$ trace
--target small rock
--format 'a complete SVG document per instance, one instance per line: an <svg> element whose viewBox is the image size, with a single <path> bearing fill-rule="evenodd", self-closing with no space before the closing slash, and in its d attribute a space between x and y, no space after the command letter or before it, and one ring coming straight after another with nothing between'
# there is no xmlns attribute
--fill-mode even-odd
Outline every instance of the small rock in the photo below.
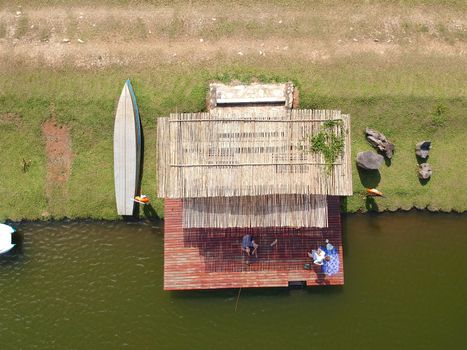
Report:
<svg viewBox="0 0 467 350"><path fill-rule="evenodd" d="M431 141L422 141L418 143L417 143L415 148L416 150L415 152L418 157L425 159L429 156L429 152L431 149Z"/></svg>
<svg viewBox="0 0 467 350"><path fill-rule="evenodd" d="M395 146L386 138L384 134L381 133L376 130L367 127L365 131L368 142L373 146L379 149L380 151L385 152L386 158L391 159L392 158Z"/></svg>
<svg viewBox="0 0 467 350"><path fill-rule="evenodd" d="M288 50L288 46L284 46L283 49L284 50Z"/></svg>
<svg viewBox="0 0 467 350"><path fill-rule="evenodd" d="M77 18L79 19L83 19L83 15L81 15Z"/></svg>
<svg viewBox="0 0 467 350"><path fill-rule="evenodd" d="M34 29L34 25L31 25L30 28L33 29Z"/></svg>
<svg viewBox="0 0 467 350"><path fill-rule="evenodd" d="M354 38L353 39L354 42L358 42L358 39Z"/></svg>
<svg viewBox="0 0 467 350"><path fill-rule="evenodd" d="M175 53L171 56L176 57L178 55Z"/></svg>
<svg viewBox="0 0 467 350"><path fill-rule="evenodd" d="M62 39L62 42L65 43L70 43L71 41L71 39L67 38Z"/></svg>
<svg viewBox="0 0 467 350"><path fill-rule="evenodd" d="M205 39L201 38L199 40L201 43L205 41L203 40Z"/></svg>
<svg viewBox="0 0 467 350"><path fill-rule="evenodd" d="M374 42L380 42L380 40L376 38L375 40L374 38Z"/></svg>
<svg viewBox="0 0 467 350"><path fill-rule="evenodd" d="M363 169L370 170L376 170L380 168L384 161L384 157L372 151L368 151L364 152L359 152L357 155L357 160L356 158L357 166L358 166Z"/></svg>
<svg viewBox="0 0 467 350"><path fill-rule="evenodd" d="M76 40L80 43L84 43L85 42L81 39L79 38Z"/></svg>
<svg viewBox="0 0 467 350"><path fill-rule="evenodd" d="M243 52L239 51L238 54L239 55L243 56L245 54Z"/></svg>
<svg viewBox="0 0 467 350"><path fill-rule="evenodd" d="M282 24L282 20L278 20L280 21L277 23Z"/></svg>
<svg viewBox="0 0 467 350"><path fill-rule="evenodd" d="M212 20L212 21L216 21L217 19L213 17Z"/></svg>
<svg viewBox="0 0 467 350"><path fill-rule="evenodd" d="M22 12L20 11L16 11L16 15L19 16L23 15L22 14Z"/></svg>
<svg viewBox="0 0 467 350"><path fill-rule="evenodd" d="M425 180L430 178L432 174L432 170L431 165L430 165L427 163L423 163L419 165L418 174L419 178Z"/></svg>

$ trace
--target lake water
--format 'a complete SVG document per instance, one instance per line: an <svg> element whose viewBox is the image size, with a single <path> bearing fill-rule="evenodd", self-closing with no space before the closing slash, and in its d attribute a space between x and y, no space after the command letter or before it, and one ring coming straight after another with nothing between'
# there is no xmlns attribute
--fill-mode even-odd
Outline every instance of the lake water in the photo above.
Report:
<svg viewBox="0 0 467 350"><path fill-rule="evenodd" d="M345 287L316 287L301 289L262 289L242 290L236 313L235 307L238 290L183 292L166 292L162 291L163 269L163 234L160 223L89 222L23 223L17 225L22 237L22 244L9 254L0 257L0 349L216 349L287 349L293 347L331 349L414 349L467 348L467 342L467 215L412 213L353 215L344 218Z"/></svg>

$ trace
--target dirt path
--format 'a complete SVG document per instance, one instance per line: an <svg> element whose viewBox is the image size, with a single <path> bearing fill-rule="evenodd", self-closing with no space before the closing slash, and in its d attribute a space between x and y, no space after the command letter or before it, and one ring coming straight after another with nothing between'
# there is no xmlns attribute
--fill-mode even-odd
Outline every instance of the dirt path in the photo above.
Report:
<svg viewBox="0 0 467 350"><path fill-rule="evenodd" d="M422 55L465 56L467 52L467 17L465 12L447 7L437 7L381 5L361 5L357 7L343 3L334 7L319 5L300 8L289 6L241 5L229 10L228 15L221 5L216 4L189 6L168 7L104 8L73 7L68 9L63 7L8 10L0 10L0 65L22 63L57 67L68 65L89 69L117 65L156 65L164 62L172 63L230 59L274 57L284 58L299 58L310 61L324 61L366 53L376 54L382 58L393 59L415 51Z"/></svg>
<svg viewBox="0 0 467 350"><path fill-rule="evenodd" d="M58 126L55 118L50 118L42 126L42 131L46 141L47 170L46 185L46 196L48 207L48 212L46 216L60 213L63 215L67 211L62 207L66 206L67 194L67 182L71 173L71 169L73 156L72 152L70 131L68 127L62 126Z"/></svg>

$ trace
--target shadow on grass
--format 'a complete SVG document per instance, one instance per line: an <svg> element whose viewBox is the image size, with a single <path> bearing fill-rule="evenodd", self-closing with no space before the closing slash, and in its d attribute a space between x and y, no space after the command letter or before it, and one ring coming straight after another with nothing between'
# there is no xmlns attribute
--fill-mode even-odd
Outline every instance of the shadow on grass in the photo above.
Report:
<svg viewBox="0 0 467 350"><path fill-rule="evenodd" d="M377 188L381 180L381 176L379 170L366 170L362 169L359 167L357 167L361 183L366 188Z"/></svg>
<svg viewBox="0 0 467 350"><path fill-rule="evenodd" d="M419 178L419 181L422 186L423 186L427 185L431 178L431 177L427 179L423 179Z"/></svg>
<svg viewBox="0 0 467 350"><path fill-rule="evenodd" d="M367 211L374 212L378 212L379 210L379 208L376 202L375 197L369 196L367 196L365 202L365 206L367 210Z"/></svg>
<svg viewBox="0 0 467 350"><path fill-rule="evenodd" d="M160 220L160 219L152 205L152 204L149 203L143 206L143 212L146 219L153 220Z"/></svg>
<svg viewBox="0 0 467 350"><path fill-rule="evenodd" d="M428 156L425 158L420 157L416 155L416 159L418 164L420 165L420 164L428 162L428 160L429 156Z"/></svg>

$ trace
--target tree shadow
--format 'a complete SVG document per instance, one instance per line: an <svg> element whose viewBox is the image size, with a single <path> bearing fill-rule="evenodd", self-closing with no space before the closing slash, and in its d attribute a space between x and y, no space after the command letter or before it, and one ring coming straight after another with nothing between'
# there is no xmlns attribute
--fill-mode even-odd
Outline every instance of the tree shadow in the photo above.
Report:
<svg viewBox="0 0 467 350"><path fill-rule="evenodd" d="M379 208L376 202L375 197L371 196L367 196L365 202L365 206L367 210L367 211L374 212L378 212L379 210Z"/></svg>
<svg viewBox="0 0 467 350"><path fill-rule="evenodd" d="M357 167L361 183L366 188L377 188L381 180L381 176L379 170L368 170L362 169L359 167Z"/></svg>

